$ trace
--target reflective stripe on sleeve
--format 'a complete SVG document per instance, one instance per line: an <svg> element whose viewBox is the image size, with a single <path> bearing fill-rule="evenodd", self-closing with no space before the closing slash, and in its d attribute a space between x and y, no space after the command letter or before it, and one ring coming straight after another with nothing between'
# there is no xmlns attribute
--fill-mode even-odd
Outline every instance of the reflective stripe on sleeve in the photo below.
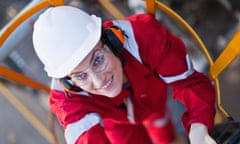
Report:
<svg viewBox="0 0 240 144"><path fill-rule="evenodd" d="M158 118L153 121L153 125L156 127L162 127L166 126L169 120L169 115L167 114L162 118Z"/></svg>
<svg viewBox="0 0 240 144"><path fill-rule="evenodd" d="M94 126L98 124L100 124L101 120L100 116L96 113L92 113L85 115L83 118L78 121L67 125L66 129L65 130L65 137L67 144L74 144L77 140L82 134L90 129Z"/></svg>
<svg viewBox="0 0 240 144"><path fill-rule="evenodd" d="M57 79L53 78L52 77L51 84L51 89L58 90L59 91L63 91L63 89L58 83Z"/></svg>
<svg viewBox="0 0 240 144"><path fill-rule="evenodd" d="M186 60L188 69L184 73L174 76L165 77L159 74L159 77L165 81L166 83L170 83L180 80L184 79L191 75L194 71L192 63L190 58L189 55L186 55Z"/></svg>
<svg viewBox="0 0 240 144"><path fill-rule="evenodd" d="M124 47L127 51L131 53L131 55L135 57L141 64L142 62L142 60L139 53L139 48L135 38L135 36L130 22L125 20L115 20L114 19L113 24L117 26L123 30L126 36L125 35L125 40Z"/></svg>

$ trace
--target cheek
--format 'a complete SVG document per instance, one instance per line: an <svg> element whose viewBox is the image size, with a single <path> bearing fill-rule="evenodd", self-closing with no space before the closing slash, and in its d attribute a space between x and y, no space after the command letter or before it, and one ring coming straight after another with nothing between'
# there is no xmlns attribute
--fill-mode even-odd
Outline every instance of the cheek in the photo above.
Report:
<svg viewBox="0 0 240 144"><path fill-rule="evenodd" d="M123 68L120 60L118 59L117 59L113 62L115 63L110 64L112 65L111 70L115 80L115 86L122 88L123 82Z"/></svg>
<svg viewBox="0 0 240 144"><path fill-rule="evenodd" d="M109 63L109 66L105 74L106 74L105 76L109 77L113 76L114 79L113 84L113 89L112 87L111 91L109 91L106 93L104 94L109 97L114 97L116 96L121 92L123 83L123 69L122 64L120 60L118 58L114 57L114 59L113 57Z"/></svg>
<svg viewBox="0 0 240 144"><path fill-rule="evenodd" d="M112 72L115 76L122 78L123 72L123 70L121 62L118 58L114 56L110 61L109 69L108 70Z"/></svg>

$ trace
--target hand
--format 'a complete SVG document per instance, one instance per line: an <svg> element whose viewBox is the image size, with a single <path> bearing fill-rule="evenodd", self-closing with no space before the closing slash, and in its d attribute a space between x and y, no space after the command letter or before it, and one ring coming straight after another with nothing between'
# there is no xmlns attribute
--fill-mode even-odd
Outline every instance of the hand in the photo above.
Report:
<svg viewBox="0 0 240 144"><path fill-rule="evenodd" d="M214 140L209 136L207 128L204 124L198 123L193 123L190 128L189 136L190 142L190 144L216 144L215 140Z"/></svg>

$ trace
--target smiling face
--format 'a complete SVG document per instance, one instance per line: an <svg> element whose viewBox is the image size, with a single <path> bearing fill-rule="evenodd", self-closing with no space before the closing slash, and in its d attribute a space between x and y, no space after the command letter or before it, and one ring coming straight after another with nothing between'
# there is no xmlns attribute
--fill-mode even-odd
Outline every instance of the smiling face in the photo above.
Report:
<svg viewBox="0 0 240 144"><path fill-rule="evenodd" d="M72 71L70 75L71 79L75 85L88 92L94 94L106 96L112 98L116 96L121 92L123 83L127 80L126 79L123 73L122 63L121 63L120 59L115 56L107 46L101 42L99 42L95 47L79 65Z"/></svg>

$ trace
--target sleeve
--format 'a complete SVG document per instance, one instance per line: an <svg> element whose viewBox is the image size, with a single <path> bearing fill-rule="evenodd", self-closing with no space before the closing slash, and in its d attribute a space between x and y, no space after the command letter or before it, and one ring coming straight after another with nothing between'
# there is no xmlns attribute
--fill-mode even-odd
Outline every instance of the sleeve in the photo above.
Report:
<svg viewBox="0 0 240 144"><path fill-rule="evenodd" d="M87 132L82 135L77 141L76 144L97 144L95 143L100 144L110 144L110 143L107 138L104 132L103 131L103 127L99 126L101 125L96 125Z"/></svg>
<svg viewBox="0 0 240 144"><path fill-rule="evenodd" d="M68 144L93 144L97 143L102 144L108 144L109 142L101 125L101 120L100 116L96 113L90 113L86 111L87 107L86 107L80 103L82 103L79 94L78 96L74 96L70 98L66 97L65 93L64 92L52 89L50 92L50 98L49 103L51 111L56 115L59 122L62 125L64 129L64 133L65 139Z"/></svg>
<svg viewBox="0 0 240 144"><path fill-rule="evenodd" d="M214 122L215 110L215 91L213 86L211 82L207 76L202 73L198 72L194 69L184 44L179 38L172 34L156 20L156 19L149 15L144 14L133 18L135 19L132 23L136 37L136 39L139 45L139 50L144 64L153 72L157 75L167 84L173 88L173 97L178 100L185 105L187 111L183 114L182 119L184 126L187 132L189 131L189 128L192 123L199 122L205 124L209 129L213 126Z"/></svg>

